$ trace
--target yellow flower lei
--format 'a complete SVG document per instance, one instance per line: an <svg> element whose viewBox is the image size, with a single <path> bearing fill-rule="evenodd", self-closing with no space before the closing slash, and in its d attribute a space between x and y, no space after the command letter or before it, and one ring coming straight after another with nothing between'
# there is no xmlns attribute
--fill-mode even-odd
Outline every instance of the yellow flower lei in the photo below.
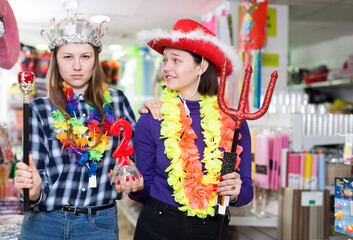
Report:
<svg viewBox="0 0 353 240"><path fill-rule="evenodd" d="M202 165L200 173L196 173L197 179L192 171L186 170L189 166L194 167L192 162L199 162L199 156L196 145L190 144L185 149L181 149L181 143L184 137L190 137L187 131L188 126L194 134L191 125L191 121L187 126L181 122L185 120L185 110L181 101L177 96L177 92L166 89L162 100L163 104L161 110L164 120L161 124L161 138L165 138L165 153L171 161L170 166L164 171L168 172L168 184L173 188L174 192L173 196L176 202L182 205L179 210L187 212L187 216L197 216L204 219L208 215L215 216L216 194L213 186L218 182L222 165L222 161L223 153L219 150L220 144L226 148L229 148L231 144L231 139L222 139L221 134L221 130L223 121L229 121L229 117L220 113L217 102L217 96L202 96L200 103L201 126L203 130L204 140L206 146L204 150L204 159L200 161L204 163L205 169L204 174L202 171ZM197 152L190 154L193 160L187 160L183 159L184 153L190 149ZM228 133L232 131L230 129L226 129Z"/></svg>

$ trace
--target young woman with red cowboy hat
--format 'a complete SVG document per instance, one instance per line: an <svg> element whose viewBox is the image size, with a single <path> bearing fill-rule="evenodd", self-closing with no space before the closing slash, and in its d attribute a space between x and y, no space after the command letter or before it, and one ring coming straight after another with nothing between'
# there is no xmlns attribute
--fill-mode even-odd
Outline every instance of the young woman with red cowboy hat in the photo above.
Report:
<svg viewBox="0 0 353 240"><path fill-rule="evenodd" d="M155 120L151 114L143 114L137 123L134 138L136 165L144 177L144 188L139 192L130 194L129 197L144 204L137 223L134 239L179 239L214 239L216 235L217 221L215 210L217 195L230 195L230 206L239 207L249 203L253 196L253 190L251 176L251 146L249 130L245 121L241 127L241 136L237 153L241 162L237 171L220 177L223 152L230 150L234 128L234 120L221 112L217 104L218 78L224 61L228 62L226 73L229 78L239 78L242 72L242 63L235 49L218 40L214 34L202 25L192 20L184 19L178 21L171 32L157 30L140 32L137 37L163 56L162 76L167 84L163 94L161 111L163 115L163 121ZM228 224L225 223L223 239L227 234Z"/></svg>

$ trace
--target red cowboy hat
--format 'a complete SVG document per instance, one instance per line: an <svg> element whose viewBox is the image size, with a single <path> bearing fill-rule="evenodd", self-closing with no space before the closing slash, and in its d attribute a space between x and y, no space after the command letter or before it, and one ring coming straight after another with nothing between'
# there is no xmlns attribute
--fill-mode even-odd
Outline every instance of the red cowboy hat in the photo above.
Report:
<svg viewBox="0 0 353 240"><path fill-rule="evenodd" d="M188 19L180 19L174 26L171 32L164 31L160 29L156 29L151 31L142 31L137 34L137 38L143 42L147 43L154 50L163 55L164 47L172 47L190 51L203 56L214 64L218 75L222 74L221 73L222 64L227 60L227 76L231 75L238 79L243 71L243 67L242 62L238 54L237 50L221 41L208 29L198 22Z"/></svg>
<svg viewBox="0 0 353 240"><path fill-rule="evenodd" d="M20 50L20 46L18 30L16 20L13 12L7 0L0 0L0 68L11 69L16 62L19 56Z"/></svg>

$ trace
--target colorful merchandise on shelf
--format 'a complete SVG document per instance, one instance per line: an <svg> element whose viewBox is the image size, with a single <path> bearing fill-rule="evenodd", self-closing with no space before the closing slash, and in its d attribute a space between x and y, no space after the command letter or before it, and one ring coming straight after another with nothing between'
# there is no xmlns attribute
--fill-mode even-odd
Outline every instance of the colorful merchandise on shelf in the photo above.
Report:
<svg viewBox="0 0 353 240"><path fill-rule="evenodd" d="M244 56L244 65L247 67L250 63L250 50L254 50L253 53L253 62L251 63L254 67L253 86L250 90L251 91L250 95L254 97L254 107L260 108L261 82L261 67L262 65L261 48L266 42L267 34L266 28L268 19L267 12L268 0L260 0L242 0L239 19L239 24L238 47L239 51L243 52ZM249 100L247 100L247 110L249 107Z"/></svg>
<svg viewBox="0 0 353 240"><path fill-rule="evenodd" d="M45 78L48 70L51 57L51 53L46 51L40 51L33 47L22 44L21 45L21 49L17 63L20 67L20 71L28 71L32 72L39 78Z"/></svg>
<svg viewBox="0 0 353 240"><path fill-rule="evenodd" d="M108 84L117 84L119 79L119 73L120 63L114 60L110 61L104 60L100 62L103 68L104 72L106 76L106 80Z"/></svg>
<svg viewBox="0 0 353 240"><path fill-rule="evenodd" d="M309 84L317 82L325 81L327 80L328 70L324 70L326 71L322 71L311 73L308 74L303 77L304 81L305 84Z"/></svg>
<svg viewBox="0 0 353 240"><path fill-rule="evenodd" d="M20 65L21 71L26 71L37 72L35 71L36 67L36 50L32 47L24 45L21 45L21 49L18 61L19 65Z"/></svg>
<svg viewBox="0 0 353 240"><path fill-rule="evenodd" d="M3 199L8 196L8 170L6 166L4 165L0 165L0 199Z"/></svg>
<svg viewBox="0 0 353 240"><path fill-rule="evenodd" d="M0 201L12 198L18 200L18 193L14 186L14 184L13 179L9 179L9 166L2 164L0 166ZM0 205L1 207L1 203Z"/></svg>
<svg viewBox="0 0 353 240"><path fill-rule="evenodd" d="M282 149L288 149L289 139L287 135L277 131L271 131L265 130L261 132L254 133L252 137L254 141L254 160L255 166L254 181L254 185L261 188L265 189L269 189L276 190L282 185L282 174L287 175L294 172L287 172L287 166L291 166L289 162L287 164L287 159L282 156ZM284 165L283 172L281 165ZM287 176L285 179L289 178Z"/></svg>
<svg viewBox="0 0 353 240"><path fill-rule="evenodd" d="M335 231L348 235L353 236L353 182L353 178L335 178L335 191L334 208L335 226L334 224Z"/></svg>
<svg viewBox="0 0 353 240"><path fill-rule="evenodd" d="M6 124L0 124L0 164L3 160L4 163L8 163L12 160L13 160L14 155L12 151L11 150L11 145L10 141L9 132Z"/></svg>
<svg viewBox="0 0 353 240"><path fill-rule="evenodd" d="M5 215L23 214L21 203L18 198L9 197L9 198L4 199L0 200L0 216ZM1 222L0 224L1 226Z"/></svg>
<svg viewBox="0 0 353 240"><path fill-rule="evenodd" d="M46 75L49 68L50 59L51 57L51 53L49 52L44 52L39 60L39 65L37 71L37 77L40 77L45 78Z"/></svg>
<svg viewBox="0 0 353 240"><path fill-rule="evenodd" d="M329 112L335 114L352 114L353 112L352 107L353 103L340 98L336 98L333 102L331 106L328 109Z"/></svg>
<svg viewBox="0 0 353 240"><path fill-rule="evenodd" d="M238 49L241 51L247 51L251 49L258 49L265 44L266 36L267 11L268 0L259 1L255 0L250 1L246 0L243 0L241 7L239 30Z"/></svg>
<svg viewBox="0 0 353 240"><path fill-rule="evenodd" d="M326 170L325 161L326 155L325 157L325 152L321 150L319 150L318 152L317 150L318 160L318 190L324 190L325 188L325 180Z"/></svg>
<svg viewBox="0 0 353 240"><path fill-rule="evenodd" d="M353 134L346 134L345 137L344 154L343 159L344 157L344 164L349 165L353 165Z"/></svg>
<svg viewBox="0 0 353 240"><path fill-rule="evenodd" d="M112 73L112 78L111 80L113 84L117 84L119 79L119 75L120 63L113 60L111 63Z"/></svg>
<svg viewBox="0 0 353 240"><path fill-rule="evenodd" d="M111 73L112 69L111 71L111 65L109 61L106 60L102 60L104 61L101 61L101 65L105 74L107 81L107 83L110 83L112 74Z"/></svg>

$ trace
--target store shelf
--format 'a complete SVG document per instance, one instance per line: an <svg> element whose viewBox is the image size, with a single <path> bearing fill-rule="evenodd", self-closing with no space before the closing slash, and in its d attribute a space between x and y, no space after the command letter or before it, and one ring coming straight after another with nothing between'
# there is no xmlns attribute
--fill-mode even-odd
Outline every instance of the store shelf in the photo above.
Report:
<svg viewBox="0 0 353 240"><path fill-rule="evenodd" d="M295 129L296 130L291 132L293 133L292 140L292 147L293 151L297 152L305 150L309 150L313 147L316 146L329 145L340 144L344 144L345 138L346 137L340 136L308 136L303 134L303 129L302 114L293 114L293 120L292 118L293 125L293 129Z"/></svg>
<svg viewBox="0 0 353 240"><path fill-rule="evenodd" d="M339 87L343 86L352 85L353 87L353 78L349 78L351 79L342 79L330 80L308 84L297 84L289 85L288 88L290 90L298 90L310 88L316 88L335 87Z"/></svg>
<svg viewBox="0 0 353 240"><path fill-rule="evenodd" d="M328 186L325 186L325 189L329 191L329 194L332 195L330 196L335 195L335 186L334 185L330 186L326 185Z"/></svg>
<svg viewBox="0 0 353 240"><path fill-rule="evenodd" d="M303 136L302 139L302 146L303 150L308 150L315 146L328 145L344 144L345 138L346 137L338 136Z"/></svg>
<svg viewBox="0 0 353 240"><path fill-rule="evenodd" d="M232 226L238 226L257 227L273 227L277 228L278 226L278 218L276 217L272 217L260 218L253 216L232 216L229 225Z"/></svg>

